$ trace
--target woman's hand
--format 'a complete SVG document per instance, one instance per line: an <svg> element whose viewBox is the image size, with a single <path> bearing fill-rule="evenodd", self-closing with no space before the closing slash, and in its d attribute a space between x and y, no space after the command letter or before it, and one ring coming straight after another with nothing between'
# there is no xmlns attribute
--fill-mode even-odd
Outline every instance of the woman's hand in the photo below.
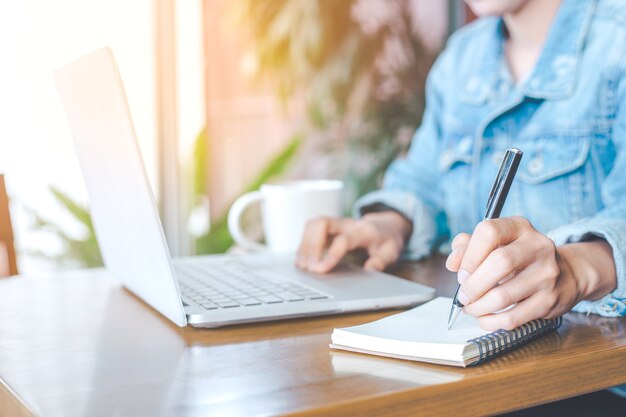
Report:
<svg viewBox="0 0 626 417"><path fill-rule="evenodd" d="M346 254L355 249L363 249L367 250L369 257L364 265L364 269L382 270L398 259L402 251L406 240L410 234L412 226L402 215L392 211L369 213L357 220L346 218L317 218L308 222L305 231L298 253L296 263L299 268L317 273L327 273L336 266Z"/></svg>
<svg viewBox="0 0 626 417"><path fill-rule="evenodd" d="M479 325L486 330L512 329L531 320L539 318L554 318L565 313L581 300L600 298L616 287L615 270L611 247L603 240L564 245L557 248L551 239L535 230L527 220L520 216L482 221L472 235L458 234L452 244L453 252L449 255L446 265L448 269L458 273L458 280L460 284L459 301L465 305L464 312L478 318Z"/></svg>

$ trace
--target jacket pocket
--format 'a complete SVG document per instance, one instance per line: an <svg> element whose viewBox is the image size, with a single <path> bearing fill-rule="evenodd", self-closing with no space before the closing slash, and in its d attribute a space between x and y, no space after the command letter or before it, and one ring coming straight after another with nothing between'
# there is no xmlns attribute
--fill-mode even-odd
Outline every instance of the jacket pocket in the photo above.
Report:
<svg viewBox="0 0 626 417"><path fill-rule="evenodd" d="M559 136L545 137L522 141L519 145L524 154L517 174L520 180L528 184L539 184L567 174L572 172L583 166L589 156L590 138L586 136L571 137Z"/></svg>
<svg viewBox="0 0 626 417"><path fill-rule="evenodd" d="M516 194L516 207L510 207L514 212L507 213L506 206L503 215L519 214L529 219L536 229L543 233L592 214L596 211L596 202L593 197L594 191L593 177L588 167L591 138L585 135L570 135L549 134L531 138L521 139L514 144L524 152L513 189ZM492 162L496 164L495 157Z"/></svg>

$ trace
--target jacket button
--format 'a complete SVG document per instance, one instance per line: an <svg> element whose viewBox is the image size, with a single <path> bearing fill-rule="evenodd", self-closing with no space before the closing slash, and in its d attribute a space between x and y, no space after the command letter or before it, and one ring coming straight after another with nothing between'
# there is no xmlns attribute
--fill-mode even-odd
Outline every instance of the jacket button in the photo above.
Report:
<svg viewBox="0 0 626 417"><path fill-rule="evenodd" d="M470 136L464 136L461 140L459 145L458 148L459 152L466 154L470 152L472 144L472 137Z"/></svg>
<svg viewBox="0 0 626 417"><path fill-rule="evenodd" d="M544 165L542 159L538 157L537 157L528 162L527 171L531 174L540 174L543 169Z"/></svg>
<svg viewBox="0 0 626 417"><path fill-rule="evenodd" d="M503 152L497 152L494 152L492 156L492 160L493 164L498 166L501 164L504 154Z"/></svg>
<svg viewBox="0 0 626 417"><path fill-rule="evenodd" d="M448 168L452 165L452 163L454 160L454 153L452 149L447 149L442 152L439 162L440 169L444 170Z"/></svg>

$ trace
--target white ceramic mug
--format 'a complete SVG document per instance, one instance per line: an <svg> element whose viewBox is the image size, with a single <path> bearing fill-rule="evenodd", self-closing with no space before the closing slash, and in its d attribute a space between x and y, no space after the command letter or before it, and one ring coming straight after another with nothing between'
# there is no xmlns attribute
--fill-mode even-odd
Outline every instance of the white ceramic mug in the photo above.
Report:
<svg viewBox="0 0 626 417"><path fill-rule="evenodd" d="M337 217L342 216L343 184L340 180L298 180L263 184L259 191L247 193L236 200L228 214L228 225L230 233L237 244L247 250L267 250L277 253L295 253L299 246L307 221L318 216ZM241 217L248 206L260 201L264 236L266 244L264 245L249 238L241 228Z"/></svg>

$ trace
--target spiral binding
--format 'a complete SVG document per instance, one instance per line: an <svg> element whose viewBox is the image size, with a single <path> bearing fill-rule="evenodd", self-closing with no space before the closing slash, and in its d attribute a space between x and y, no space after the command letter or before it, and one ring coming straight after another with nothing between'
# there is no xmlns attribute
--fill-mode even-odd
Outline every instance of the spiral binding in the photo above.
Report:
<svg viewBox="0 0 626 417"><path fill-rule="evenodd" d="M474 343L478 348L479 353L478 360L471 365L478 364L515 349L524 344L560 327L562 323L562 316L555 319L539 319L531 321L513 330L509 331L501 329L483 336L469 340L468 343Z"/></svg>

